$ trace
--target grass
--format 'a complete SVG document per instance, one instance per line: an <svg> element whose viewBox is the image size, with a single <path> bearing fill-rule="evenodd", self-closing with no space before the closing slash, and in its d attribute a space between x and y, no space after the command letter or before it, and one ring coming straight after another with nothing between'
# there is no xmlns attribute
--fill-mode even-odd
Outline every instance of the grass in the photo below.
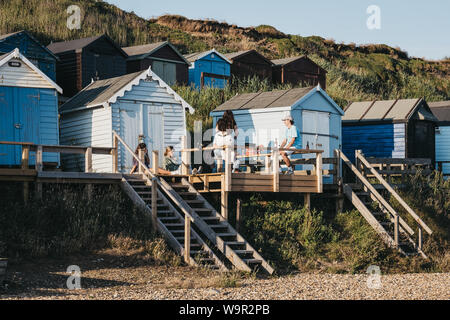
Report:
<svg viewBox="0 0 450 320"><path fill-rule="evenodd" d="M45 185L43 197L39 199L34 199L25 204L21 198L21 184L0 184L0 191L0 256L8 256L10 260L19 262L23 260L47 257L60 257L73 254L87 253L102 249L109 248L117 252L140 257L144 260L171 265L178 265L182 262L167 246L163 239L151 232L151 221L144 213L136 208L122 193L118 186L94 186L93 192L90 197L85 191L84 186L64 185Z"/></svg>

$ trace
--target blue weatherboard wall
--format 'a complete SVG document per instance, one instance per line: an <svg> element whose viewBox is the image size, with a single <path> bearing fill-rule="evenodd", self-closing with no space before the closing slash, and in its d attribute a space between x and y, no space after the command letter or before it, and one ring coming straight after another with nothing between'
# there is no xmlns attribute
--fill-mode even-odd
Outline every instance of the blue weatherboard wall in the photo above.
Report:
<svg viewBox="0 0 450 320"><path fill-rule="evenodd" d="M59 145L57 97L56 91L52 89L23 88L19 87L6 87L0 86L0 141L23 142L29 142L37 144ZM21 148L14 146L0 145L0 165L20 165L21 161ZM43 160L45 162L59 163L59 154L44 153ZM35 153L30 153L30 164L35 164Z"/></svg>
<svg viewBox="0 0 450 320"><path fill-rule="evenodd" d="M440 126L439 129L439 133L436 132L436 161L450 161L450 126ZM450 175L450 163L446 163L448 164L443 164L443 173L448 175L449 173Z"/></svg>
<svg viewBox="0 0 450 320"><path fill-rule="evenodd" d="M406 147L405 146L405 123L399 123L395 124L391 123L389 124L363 125L353 126L343 126L342 131L343 147L343 151L346 156L353 161L355 158L355 150L361 149L366 157L392 158L405 158Z"/></svg>
<svg viewBox="0 0 450 320"><path fill-rule="evenodd" d="M20 33L12 35L0 41L0 55L8 53L12 51L17 48L19 48L20 52L32 62L45 74L54 81L56 81L56 59L46 48L36 41L25 32L20 32Z"/></svg>
<svg viewBox="0 0 450 320"><path fill-rule="evenodd" d="M230 76L231 72L231 67L229 63L216 54L217 53L212 52L206 56L199 59L194 62L189 70L189 84L195 85L195 87L200 88L201 86L201 73L203 72L210 73L227 76ZM206 77L204 83L205 87L225 88L227 81L223 79L212 79Z"/></svg>

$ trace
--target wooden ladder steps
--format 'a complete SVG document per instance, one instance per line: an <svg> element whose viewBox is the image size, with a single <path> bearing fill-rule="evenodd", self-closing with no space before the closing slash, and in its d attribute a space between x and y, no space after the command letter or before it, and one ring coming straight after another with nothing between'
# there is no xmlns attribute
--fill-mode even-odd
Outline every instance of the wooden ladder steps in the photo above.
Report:
<svg viewBox="0 0 450 320"><path fill-rule="evenodd" d="M234 250L235 253L239 255L253 255L254 252L250 250Z"/></svg>
<svg viewBox="0 0 450 320"><path fill-rule="evenodd" d="M193 192L177 192L181 197L185 197L186 195L186 197L195 196L196 198L197 194Z"/></svg>
<svg viewBox="0 0 450 320"><path fill-rule="evenodd" d="M231 247L231 248L236 247L243 247L241 246L245 247L246 245L246 243L245 242L235 241L225 241L225 244ZM235 250L237 249L232 249Z"/></svg>
<svg viewBox="0 0 450 320"><path fill-rule="evenodd" d="M242 259L244 262L250 265L251 264L262 264L262 260L258 259Z"/></svg>
<svg viewBox="0 0 450 320"><path fill-rule="evenodd" d="M195 204L204 204L204 201L200 200L199 200L193 199L195 200L183 200L190 205Z"/></svg>

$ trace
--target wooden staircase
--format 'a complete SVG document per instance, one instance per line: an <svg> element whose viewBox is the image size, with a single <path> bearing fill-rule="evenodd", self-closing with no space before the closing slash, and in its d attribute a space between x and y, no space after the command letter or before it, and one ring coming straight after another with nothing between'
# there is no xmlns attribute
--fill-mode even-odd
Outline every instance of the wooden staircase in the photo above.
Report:
<svg viewBox="0 0 450 320"><path fill-rule="evenodd" d="M420 254L423 258L428 258L422 250L423 236L423 229L429 234L432 233L431 229L426 225L398 194L371 165L364 157L361 151L356 151L356 165L352 164L348 158L343 154L341 150L336 150L336 153L343 162L349 167L356 177L356 183L343 183L343 190L344 194L372 227L380 236L383 241L389 246L395 248L402 254L407 256ZM412 216L418 225L417 244L414 238L414 231L399 214L381 194L384 191L390 198L391 194L402 205L406 212ZM379 184L373 185L363 174L368 170L378 180Z"/></svg>
<svg viewBox="0 0 450 320"><path fill-rule="evenodd" d="M227 271L231 266L241 271L264 271L272 275L274 270L244 238L234 230L227 220L220 215L197 191L184 176L167 176L167 181L157 176L143 162L143 155L137 156L118 134L114 132L114 145L116 151L120 142L137 162L139 174L124 175L121 184L123 189L133 202L147 212L151 218L153 227L163 235L171 247L184 256L186 263L197 266L206 266L213 269ZM154 168L158 168L158 154L154 150L153 157ZM118 169L117 163L113 166Z"/></svg>
<svg viewBox="0 0 450 320"><path fill-rule="evenodd" d="M168 201L162 193L158 189L157 206L157 227L159 232L164 236L166 240L173 249L184 257L185 253L184 241L185 239L185 221L184 216L180 214L176 208ZM190 240L189 261L186 262L193 266L200 266L216 270L227 271L228 269L196 232L191 227L190 232ZM152 213L152 184L142 175L124 175L121 186L126 193L135 204L147 211L150 216Z"/></svg>
<svg viewBox="0 0 450 320"><path fill-rule="evenodd" d="M248 272L257 271L263 271L269 274L273 274L274 270L254 248L234 229L222 215L218 213L215 209L189 182L186 178L182 177L174 178L168 176L167 181L161 178L161 183L167 191L167 197L175 203L181 211L189 213L195 219L195 226L199 229L201 234L219 250L229 263L239 270Z"/></svg>

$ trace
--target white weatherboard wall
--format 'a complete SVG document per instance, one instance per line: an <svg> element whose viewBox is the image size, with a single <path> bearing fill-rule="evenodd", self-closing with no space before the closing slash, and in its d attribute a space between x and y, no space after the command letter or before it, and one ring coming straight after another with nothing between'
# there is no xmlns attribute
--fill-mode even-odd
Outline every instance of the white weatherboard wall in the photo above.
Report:
<svg viewBox="0 0 450 320"><path fill-rule="evenodd" d="M186 135L185 112L184 108L180 102L175 100L174 96L169 93L154 80L141 80L138 85L132 86L131 90L127 91L113 103L106 107L91 108L63 115L61 123L61 144L111 147L113 142L113 130L117 132L133 150L137 147L139 134L144 134L145 138L144 142L148 145L150 158L152 160L151 152L155 147L159 152L161 164L165 147L172 145L178 153L181 149L181 137ZM93 172L112 172L112 156L99 155L93 157ZM120 143L119 156L119 170L125 173L130 171L132 167L132 156ZM64 157L64 166L66 170L73 170L80 171L84 170L84 158L71 155Z"/></svg>
<svg viewBox="0 0 450 320"><path fill-rule="evenodd" d="M440 126L439 128L439 132L440 133L436 132L436 161L450 161L450 126ZM450 163L446 163L448 164L443 164L443 173L448 175L449 173L450 175Z"/></svg>
<svg viewBox="0 0 450 320"><path fill-rule="evenodd" d="M60 140L62 145L95 146L100 147L112 147L112 137L111 108L97 107L83 110L65 115L61 121L61 136ZM83 155L62 155L63 168L67 171L84 171L85 167L85 160ZM112 172L112 160L111 156L101 155L93 155L93 172Z"/></svg>
<svg viewBox="0 0 450 320"><path fill-rule="evenodd" d="M19 64L20 64L20 67L12 67L7 63L0 67L0 85L7 86L13 86L35 88L45 88L52 89L54 88L51 83L37 73L20 59L12 59L8 62Z"/></svg>

